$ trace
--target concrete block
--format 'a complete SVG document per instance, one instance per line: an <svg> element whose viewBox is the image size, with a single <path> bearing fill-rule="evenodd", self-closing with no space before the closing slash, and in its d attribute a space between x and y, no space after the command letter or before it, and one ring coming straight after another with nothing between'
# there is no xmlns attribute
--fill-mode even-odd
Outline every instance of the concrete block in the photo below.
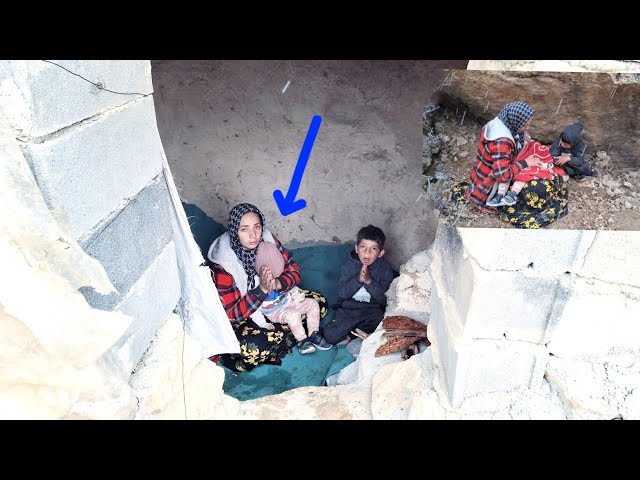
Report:
<svg viewBox="0 0 640 480"><path fill-rule="evenodd" d="M460 240L464 248L466 256L472 257L483 269L490 271L527 271L539 277L554 277L567 271L576 272L582 264L583 259L596 233L595 231L567 230L540 230L485 228L458 228Z"/></svg>
<svg viewBox="0 0 640 480"><path fill-rule="evenodd" d="M117 292L106 295L101 295L91 288L80 288L89 304L103 310L112 310L128 292L131 287L148 268L172 238L172 230L169 213L170 201L164 176L161 174L149 184L102 230L82 244L85 251L92 257L100 261Z"/></svg>
<svg viewBox="0 0 640 480"><path fill-rule="evenodd" d="M548 353L544 347L526 342L502 340L469 340L462 337L455 337L451 332L449 320L445 315L449 301L439 295L432 295L432 310L430 326L433 337L432 343L434 358L439 365L443 374L449 400L454 408L458 408L466 398L482 393L513 389L519 387L534 387L540 384L548 357Z"/></svg>
<svg viewBox="0 0 640 480"><path fill-rule="evenodd" d="M131 288L126 298L118 305L116 310L132 317L133 321L125 333L110 350L111 354L118 359L123 371L130 373L146 351L160 326L163 325L174 309L181 295L181 290L175 254L175 246L172 240L163 250L148 269Z"/></svg>
<svg viewBox="0 0 640 480"><path fill-rule="evenodd" d="M463 246L453 237L438 243L434 251L432 265L432 276L440 291L451 297L451 302L446 313L447 322L452 325L452 330L466 338L491 339L501 339L505 337L511 340L519 340L537 343L541 343L544 339L551 313L555 308L558 286L563 274L554 278L537 276L527 268L525 272L486 270L457 247Z"/></svg>
<svg viewBox="0 0 640 480"><path fill-rule="evenodd" d="M80 239L111 213L121 208L122 204L135 195L162 170L160 138L157 131L153 102L150 97L131 104L122 111L101 117L95 121L78 126L41 143L27 143L24 147L24 152L49 208L61 210L67 217L70 229L76 239Z"/></svg>
<svg viewBox="0 0 640 480"><path fill-rule="evenodd" d="M640 288L605 282L591 279L576 278L571 295L568 299L556 326L551 333L548 349L553 354L559 357L568 357L587 354L592 355L603 355L613 348L636 348L640 343Z"/></svg>
<svg viewBox="0 0 640 480"><path fill-rule="evenodd" d="M555 304L559 280L555 278L539 278L527 276L517 272L487 272L470 261L471 269L473 273L473 292L452 292L455 301L470 293L469 308L463 320L465 337L477 339L500 339L504 338L535 343L542 343L550 316Z"/></svg>
<svg viewBox="0 0 640 480"><path fill-rule="evenodd" d="M456 229L447 227L441 224L438 229L434 243L430 272L433 283L433 289L437 289L441 295L445 292L456 299L448 308L448 315L453 314L458 321L461 335L463 330L473 290L473 271L470 263L466 261L462 240Z"/></svg>
<svg viewBox="0 0 640 480"><path fill-rule="evenodd" d="M456 317L451 298L437 288L432 291L431 314L428 333L431 344L432 354L435 362L440 368L442 375L443 387L448 391L448 386L455 378L458 360L457 350L455 347L456 339L460 345L465 342L461 334L456 332L456 327L461 324Z"/></svg>
<svg viewBox="0 0 640 480"><path fill-rule="evenodd" d="M28 60L26 61L1 61L0 66L0 91L17 94L11 98L7 95L0 95L0 106L8 112L8 116L13 126L21 131L21 135L29 137L40 137L77 123L114 108L142 98L153 93L150 60L51 60L60 66L40 60ZM103 84L103 89L96 88L97 83ZM125 95L113 92L127 93Z"/></svg>
<svg viewBox="0 0 640 480"><path fill-rule="evenodd" d="M547 345L550 340L554 330L562 317L567 304L573 293L575 286L575 275L564 274L558 279L555 298L546 323L546 329L541 339L538 339L536 343ZM505 338L526 340L526 336L522 331L531 332L531 327L526 317L522 316L518 316L518 318L512 320L507 331ZM513 333L514 329L517 333Z"/></svg>
<svg viewBox="0 0 640 480"><path fill-rule="evenodd" d="M605 281L640 287L640 231L598 231L592 244L588 251L582 267L579 272L581 276L595 278Z"/></svg>

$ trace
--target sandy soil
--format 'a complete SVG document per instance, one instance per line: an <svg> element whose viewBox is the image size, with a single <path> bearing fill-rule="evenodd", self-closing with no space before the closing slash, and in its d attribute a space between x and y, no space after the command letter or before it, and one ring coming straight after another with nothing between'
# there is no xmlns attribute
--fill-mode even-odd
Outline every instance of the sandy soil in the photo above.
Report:
<svg viewBox="0 0 640 480"><path fill-rule="evenodd" d="M457 207L450 200L451 187L458 181L467 180L474 162L482 123L468 117L463 118L461 113L440 107L432 115L432 123L428 122L423 149L428 150L430 145L434 145L431 166L425 169L425 195L432 199L441 216L447 224L462 227L481 227L514 228L494 215L486 214L468 205ZM544 228L558 229L640 230L640 172L636 170L620 170L615 160L605 152L587 151L586 159L598 172L598 177L590 177L584 182L569 181L569 214ZM530 133L535 137L535 123Z"/></svg>

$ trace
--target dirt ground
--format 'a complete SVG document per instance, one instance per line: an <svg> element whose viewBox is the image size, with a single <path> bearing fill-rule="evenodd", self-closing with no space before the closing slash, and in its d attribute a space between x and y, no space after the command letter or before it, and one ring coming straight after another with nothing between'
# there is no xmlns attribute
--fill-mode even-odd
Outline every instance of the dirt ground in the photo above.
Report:
<svg viewBox="0 0 640 480"><path fill-rule="evenodd" d="M386 257L396 268L433 242L438 219L424 199L416 201L422 193L421 118L423 105L431 100L445 69L466 68L467 61L424 60L398 61L285 61L181 60L177 61L152 61L152 68L157 124L177 188L183 201L196 206L218 223L226 225L230 209L237 203L250 202L262 209L268 226L287 247L353 243L358 230L369 223L382 227L387 236ZM322 121L296 198L305 199L308 206L294 214L283 216L272 197L275 189L287 190L313 115L321 115Z"/></svg>
<svg viewBox="0 0 640 480"><path fill-rule="evenodd" d="M516 228L503 221L496 215L486 214L469 205L455 206L450 199L451 188L455 183L468 179L475 160L478 139L483 124L475 119L453 110L438 106L437 110L425 114L423 153L423 161L431 159L431 165L424 168L425 194L432 199L441 216L448 225L461 227ZM611 230L640 230L640 171L621 170L614 159L604 151L596 152L587 150L585 158L599 175L580 182L569 179L569 214L544 228L550 229ZM535 139L535 122L530 132ZM428 106L425 111L433 110L434 106Z"/></svg>

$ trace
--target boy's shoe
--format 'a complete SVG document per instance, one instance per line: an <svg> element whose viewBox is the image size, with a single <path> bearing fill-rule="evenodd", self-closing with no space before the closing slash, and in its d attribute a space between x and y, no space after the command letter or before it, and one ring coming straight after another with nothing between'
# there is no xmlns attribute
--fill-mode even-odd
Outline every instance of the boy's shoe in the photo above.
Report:
<svg viewBox="0 0 640 480"><path fill-rule="evenodd" d="M577 175L574 179L575 181L580 183L585 181L586 179L587 181L587 176L583 175Z"/></svg>
<svg viewBox="0 0 640 480"><path fill-rule="evenodd" d="M496 194L496 195L487 201L486 204L487 206L495 208L502 205L501 204L502 200L504 196L500 194Z"/></svg>
<svg viewBox="0 0 640 480"><path fill-rule="evenodd" d="M510 206L514 205L517 201L517 194L512 190L511 190L503 197L501 202L498 206Z"/></svg>
<svg viewBox="0 0 640 480"><path fill-rule="evenodd" d="M333 345L326 340L318 331L311 333L308 339L317 349L322 350L327 350L331 349Z"/></svg>
<svg viewBox="0 0 640 480"><path fill-rule="evenodd" d="M297 346L299 353L303 355L313 353L316 351L316 347L312 344L309 338L305 338L305 339L298 342Z"/></svg>

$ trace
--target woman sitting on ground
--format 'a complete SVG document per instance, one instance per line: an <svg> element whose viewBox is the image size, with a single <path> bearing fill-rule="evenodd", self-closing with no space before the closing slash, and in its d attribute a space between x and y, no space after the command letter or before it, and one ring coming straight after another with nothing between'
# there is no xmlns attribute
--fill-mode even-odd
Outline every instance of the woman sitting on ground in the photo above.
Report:
<svg viewBox="0 0 640 480"><path fill-rule="evenodd" d="M267 328L261 327L253 320L262 315L260 311L263 302L272 291L289 291L300 282L300 270L290 254L273 234L265 228L264 216L257 207L248 203L243 203L234 207L230 212L227 231L212 243L207 256L211 262L212 277L240 345L241 354L219 354L219 362L225 367L235 372L249 371L261 364L280 365L283 357L290 352L296 340L287 324L275 324ZM263 267L259 273L255 271L256 248L263 241L274 244L283 256L285 263L282 273L275 279L269 267ZM325 297L314 292L304 291L305 295L319 302L321 319L327 314L327 302ZM261 317L258 322L263 324Z"/></svg>
<svg viewBox="0 0 640 480"><path fill-rule="evenodd" d="M462 182L453 187L453 198L458 204L463 202L463 194L470 204L486 213L499 214L500 219L516 227L523 228L541 228L567 214L567 188L561 177L557 176L552 179L533 180L524 184L518 197L506 197L508 187L520 172L530 167L545 168L545 163L534 154L524 158L517 157L525 145L525 138L535 112L533 108L524 102L513 102L504 106L498 115L483 127L479 141L475 164L470 175L470 183Z"/></svg>

